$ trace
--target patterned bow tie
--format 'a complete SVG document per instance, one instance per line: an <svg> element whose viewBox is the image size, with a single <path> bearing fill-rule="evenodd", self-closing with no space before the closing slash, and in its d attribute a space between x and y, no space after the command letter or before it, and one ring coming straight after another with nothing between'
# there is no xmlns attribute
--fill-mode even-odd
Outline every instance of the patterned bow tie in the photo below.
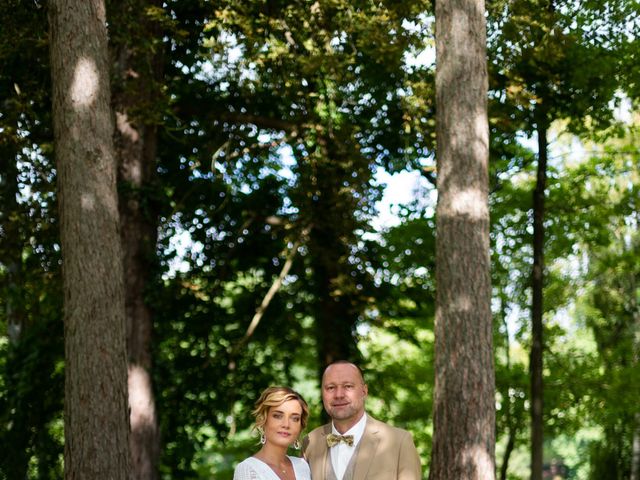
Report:
<svg viewBox="0 0 640 480"><path fill-rule="evenodd" d="M332 447L337 444L341 442L345 443L349 446L353 446L354 440L354 435L342 435L328 434L326 438L328 447Z"/></svg>

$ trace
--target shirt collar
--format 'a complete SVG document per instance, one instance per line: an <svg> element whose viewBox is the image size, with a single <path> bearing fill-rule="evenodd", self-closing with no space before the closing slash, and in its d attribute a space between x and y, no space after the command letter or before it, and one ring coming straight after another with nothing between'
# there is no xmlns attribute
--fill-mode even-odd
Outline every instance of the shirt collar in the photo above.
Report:
<svg viewBox="0 0 640 480"><path fill-rule="evenodd" d="M354 435L354 441L353 445L354 447L358 444L364 433L364 431L366 426L367 416L365 412L360 420L353 426L347 431L343 434L337 431L332 421L332 433L340 435Z"/></svg>

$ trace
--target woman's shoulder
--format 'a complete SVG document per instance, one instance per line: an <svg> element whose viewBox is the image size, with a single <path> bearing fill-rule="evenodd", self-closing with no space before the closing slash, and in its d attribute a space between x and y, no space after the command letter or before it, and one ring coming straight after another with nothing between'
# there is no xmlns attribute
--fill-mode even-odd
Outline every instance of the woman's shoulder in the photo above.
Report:
<svg viewBox="0 0 640 480"><path fill-rule="evenodd" d="M254 457L248 457L246 458L237 464L236 468L241 466L245 467L250 465L253 464L254 460L255 460Z"/></svg>
<svg viewBox="0 0 640 480"><path fill-rule="evenodd" d="M309 466L307 462L304 458L298 457L289 456L289 460L290 459L294 468L297 472L302 478L298 478L297 480L302 480L310 478L310 470Z"/></svg>
<svg viewBox="0 0 640 480"><path fill-rule="evenodd" d="M234 472L234 480L241 480L253 478L256 478L256 461L253 457L249 457L244 460L236 465Z"/></svg>
<svg viewBox="0 0 640 480"><path fill-rule="evenodd" d="M288 456L292 463L294 464L303 465L307 465L307 463L305 459L301 457L293 456Z"/></svg>

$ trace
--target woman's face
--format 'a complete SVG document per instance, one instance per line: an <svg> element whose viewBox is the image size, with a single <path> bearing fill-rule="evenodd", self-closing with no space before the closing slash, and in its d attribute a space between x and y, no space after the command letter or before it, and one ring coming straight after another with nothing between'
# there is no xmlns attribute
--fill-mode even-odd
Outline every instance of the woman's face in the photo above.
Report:
<svg viewBox="0 0 640 480"><path fill-rule="evenodd" d="M278 406L270 407L267 416L264 426L264 431L266 442L285 448L292 444L299 436L302 428L301 426L302 408L299 402L295 399L286 401Z"/></svg>

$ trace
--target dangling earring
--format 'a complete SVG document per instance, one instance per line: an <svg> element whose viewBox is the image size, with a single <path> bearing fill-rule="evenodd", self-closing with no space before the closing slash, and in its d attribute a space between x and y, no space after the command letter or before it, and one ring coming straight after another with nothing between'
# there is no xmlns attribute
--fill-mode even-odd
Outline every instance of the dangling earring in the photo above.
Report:
<svg viewBox="0 0 640 480"><path fill-rule="evenodd" d="M259 429L260 435L260 442L263 446L266 442L266 437L263 429Z"/></svg>
<svg viewBox="0 0 640 480"><path fill-rule="evenodd" d="M293 444L294 449L299 450L300 448L300 444L299 439L296 439Z"/></svg>

